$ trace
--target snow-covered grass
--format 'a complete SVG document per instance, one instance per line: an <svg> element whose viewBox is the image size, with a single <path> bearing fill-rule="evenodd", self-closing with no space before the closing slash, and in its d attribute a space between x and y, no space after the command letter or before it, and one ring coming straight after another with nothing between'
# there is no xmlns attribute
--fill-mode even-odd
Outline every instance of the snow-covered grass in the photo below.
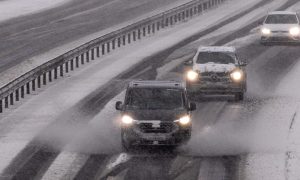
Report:
<svg viewBox="0 0 300 180"><path fill-rule="evenodd" d="M26 0L26 2L23 1L25 0L3 0L5 1L0 1L0 22L13 18L26 15L35 13L48 9L58 6L71 1L72 0Z"/></svg>

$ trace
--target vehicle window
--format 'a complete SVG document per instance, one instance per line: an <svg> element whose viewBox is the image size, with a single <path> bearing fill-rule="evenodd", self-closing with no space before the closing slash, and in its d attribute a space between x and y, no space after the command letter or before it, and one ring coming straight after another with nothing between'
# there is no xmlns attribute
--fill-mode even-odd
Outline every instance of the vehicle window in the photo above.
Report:
<svg viewBox="0 0 300 180"><path fill-rule="evenodd" d="M297 19L296 15L287 15L277 14L275 15L270 15L266 18L265 23L266 24L296 24L298 23L298 19Z"/></svg>
<svg viewBox="0 0 300 180"><path fill-rule="evenodd" d="M129 109L142 109L157 110L162 109L169 110L182 108L184 107L183 98L184 94L182 90L169 88L170 89L162 88L133 88L135 89L131 89L128 95L127 105Z"/></svg>
<svg viewBox="0 0 300 180"><path fill-rule="evenodd" d="M235 62L235 58L233 54L229 54L222 52L200 52L198 55L196 63L201 64L211 63L226 64L234 64Z"/></svg>

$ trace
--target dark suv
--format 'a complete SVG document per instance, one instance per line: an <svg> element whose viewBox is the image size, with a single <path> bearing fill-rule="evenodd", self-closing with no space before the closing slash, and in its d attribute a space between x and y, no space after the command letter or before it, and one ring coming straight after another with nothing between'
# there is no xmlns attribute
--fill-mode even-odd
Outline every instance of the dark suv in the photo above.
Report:
<svg viewBox="0 0 300 180"><path fill-rule="evenodd" d="M176 146L188 141L191 136L191 130L192 124L190 112L196 109L196 104L188 101L186 89L184 83L172 81L134 81L129 84L127 89L124 103L120 102L121 101L116 102L116 109L121 111L122 116L121 119L121 131L122 145L125 150L129 150L132 146L141 145L161 145Z"/></svg>

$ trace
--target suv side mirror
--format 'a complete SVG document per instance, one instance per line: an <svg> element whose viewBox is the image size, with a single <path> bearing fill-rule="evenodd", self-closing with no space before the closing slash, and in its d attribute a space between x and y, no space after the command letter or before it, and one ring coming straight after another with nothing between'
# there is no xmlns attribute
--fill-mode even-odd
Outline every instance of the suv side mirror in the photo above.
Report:
<svg viewBox="0 0 300 180"><path fill-rule="evenodd" d="M193 64L193 60L186 60L188 61L184 61L184 65L187 66L192 66Z"/></svg>
<svg viewBox="0 0 300 180"><path fill-rule="evenodd" d="M115 109L118 110L122 110L123 108L123 103L121 101L117 101L115 105Z"/></svg>
<svg viewBox="0 0 300 180"><path fill-rule="evenodd" d="M196 109L196 104L193 102L192 101L189 105L189 110L191 111L195 111Z"/></svg>

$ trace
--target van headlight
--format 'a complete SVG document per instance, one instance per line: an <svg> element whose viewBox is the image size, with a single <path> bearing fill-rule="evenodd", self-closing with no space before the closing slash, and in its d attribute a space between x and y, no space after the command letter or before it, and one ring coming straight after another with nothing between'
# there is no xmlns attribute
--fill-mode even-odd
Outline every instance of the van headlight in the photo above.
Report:
<svg viewBox="0 0 300 180"><path fill-rule="evenodd" d="M121 120L123 124L129 125L133 124L134 120L131 116L127 115L123 115Z"/></svg>
<svg viewBox="0 0 300 180"><path fill-rule="evenodd" d="M187 79L190 81L196 81L198 79L199 75L198 73L192 70L191 70L187 72Z"/></svg>
<svg viewBox="0 0 300 180"><path fill-rule="evenodd" d="M186 125L190 123L191 121L191 119L189 115L185 115L187 116L184 116L179 119L174 121L175 122L179 122L179 124L184 125Z"/></svg>
<svg viewBox="0 0 300 180"><path fill-rule="evenodd" d="M230 75L231 79L236 82L240 82L243 78L243 72L240 70L237 70L233 71Z"/></svg>
<svg viewBox="0 0 300 180"><path fill-rule="evenodd" d="M300 30L299 27L294 27L290 29L289 32L292 36L298 36L300 34Z"/></svg>
<svg viewBox="0 0 300 180"><path fill-rule="evenodd" d="M267 28L262 28L261 31L262 34L265 35L270 35L271 34L271 30Z"/></svg>

